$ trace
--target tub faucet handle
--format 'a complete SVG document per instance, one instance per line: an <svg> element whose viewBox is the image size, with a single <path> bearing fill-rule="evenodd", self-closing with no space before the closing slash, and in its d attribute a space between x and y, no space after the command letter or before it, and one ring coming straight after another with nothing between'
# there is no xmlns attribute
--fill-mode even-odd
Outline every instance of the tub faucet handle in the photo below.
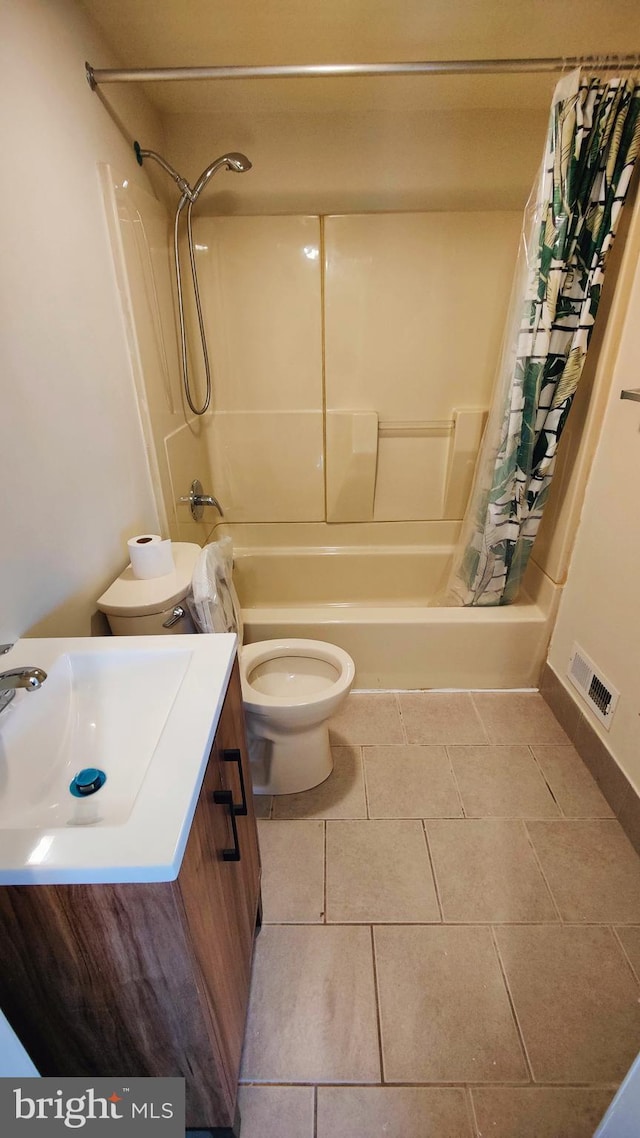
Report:
<svg viewBox="0 0 640 1138"><path fill-rule="evenodd" d="M205 506L213 506L219 513L221 517L224 517L223 508L217 499L212 495L205 495L200 481L196 479L192 482L189 495L178 498L179 503L189 504L192 516L195 521L201 521Z"/></svg>

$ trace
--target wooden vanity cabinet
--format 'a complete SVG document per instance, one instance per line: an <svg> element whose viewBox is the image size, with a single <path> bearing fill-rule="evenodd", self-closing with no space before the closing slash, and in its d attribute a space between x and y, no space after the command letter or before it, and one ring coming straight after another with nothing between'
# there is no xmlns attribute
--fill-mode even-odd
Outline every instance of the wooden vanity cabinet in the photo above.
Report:
<svg viewBox="0 0 640 1138"><path fill-rule="evenodd" d="M260 909L259 860L238 668L236 660L201 789L181 869L176 881L155 883L0 887L0 1006L43 1076L182 1076L186 1079L187 1126L222 1138L238 1134L236 1101L241 1052L249 992L253 942ZM244 781L247 814L233 812L240 860L225 860L235 848L231 809L242 805L241 773Z"/></svg>

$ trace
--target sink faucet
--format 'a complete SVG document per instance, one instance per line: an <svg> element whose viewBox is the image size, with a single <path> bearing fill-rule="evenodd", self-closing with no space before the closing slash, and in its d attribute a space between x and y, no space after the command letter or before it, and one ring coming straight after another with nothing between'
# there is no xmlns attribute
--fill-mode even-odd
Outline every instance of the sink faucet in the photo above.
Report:
<svg viewBox="0 0 640 1138"><path fill-rule="evenodd" d="M20 667L0 672L0 713L13 698L17 688L24 688L28 691L38 690L47 677L47 673L37 667Z"/></svg>

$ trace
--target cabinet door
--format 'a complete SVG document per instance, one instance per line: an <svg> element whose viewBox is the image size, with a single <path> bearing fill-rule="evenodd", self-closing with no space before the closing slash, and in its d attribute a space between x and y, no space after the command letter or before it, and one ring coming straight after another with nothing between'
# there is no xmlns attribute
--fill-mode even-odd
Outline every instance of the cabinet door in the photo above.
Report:
<svg viewBox="0 0 640 1138"><path fill-rule="evenodd" d="M246 783L248 806L247 816L234 816L240 861L225 860L224 853L235 848L230 804L215 802L216 792L231 790L234 804L240 804L240 790L236 764L221 759L221 741L229 748L239 748L246 763L246 750L241 720L239 736L235 708L239 693L239 678L235 669L213 746L181 871L176 884L186 916L192 950L198 967L204 1000L209 1010L211 1029L222 1064L228 1093L229 1112L227 1118L205 1119L190 1111L187 1087L187 1126L194 1127L232 1125L249 993L258 886L257 832L250 797L250 782Z"/></svg>
<svg viewBox="0 0 640 1138"><path fill-rule="evenodd" d="M259 901L260 885L260 864L248 752L245 733L240 680L238 664L236 659L214 743L216 755L220 764L223 783L232 792L234 804L246 804L246 814L236 814L236 823L241 857L236 867L241 880L240 885L250 926L254 929Z"/></svg>

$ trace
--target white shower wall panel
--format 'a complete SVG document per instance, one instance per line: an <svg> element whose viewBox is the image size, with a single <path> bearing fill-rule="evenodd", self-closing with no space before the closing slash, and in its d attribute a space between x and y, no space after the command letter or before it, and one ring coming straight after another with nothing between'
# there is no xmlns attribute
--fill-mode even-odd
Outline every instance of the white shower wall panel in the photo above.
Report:
<svg viewBox="0 0 640 1138"><path fill-rule="evenodd" d="M285 217L201 217L194 220L196 260L213 368L213 409L222 412L322 411L322 313L320 247L320 222L319 217L289 216Z"/></svg>
<svg viewBox="0 0 640 1138"><path fill-rule="evenodd" d="M481 416L489 401L511 284L520 227L520 214L508 212L349 215L323 218L310 216L200 217L196 223L196 252L213 375L213 419L208 435L214 491L221 499L231 522L342 520L427 520L452 516L450 502L461 500L449 478L456 454L455 422L470 412ZM334 411L366 411L379 418L379 432L370 439L353 427L353 456L344 452L344 435L325 429L325 416ZM330 475L335 500L350 502L347 511L325 514L325 474ZM362 509L350 485L340 486L342 475L363 487ZM361 463L361 447L372 453ZM465 464L473 468L475 450ZM332 448L341 437L340 455Z"/></svg>
<svg viewBox="0 0 640 1138"><path fill-rule="evenodd" d="M191 481L197 477L206 485L211 481L208 450L204 445L204 426L197 418L186 421L179 361L179 349L175 319L171 220L164 205L150 193L106 164L100 170L105 208L141 421L153 476L161 530L175 540L203 542L210 527L208 520L198 523L194 521L187 506L177 500L188 493Z"/></svg>
<svg viewBox="0 0 640 1138"><path fill-rule="evenodd" d="M452 407L489 403L512 283L521 224L521 213L489 212L348 215L324 218L327 406L331 408L374 408L382 420L450 420Z"/></svg>

